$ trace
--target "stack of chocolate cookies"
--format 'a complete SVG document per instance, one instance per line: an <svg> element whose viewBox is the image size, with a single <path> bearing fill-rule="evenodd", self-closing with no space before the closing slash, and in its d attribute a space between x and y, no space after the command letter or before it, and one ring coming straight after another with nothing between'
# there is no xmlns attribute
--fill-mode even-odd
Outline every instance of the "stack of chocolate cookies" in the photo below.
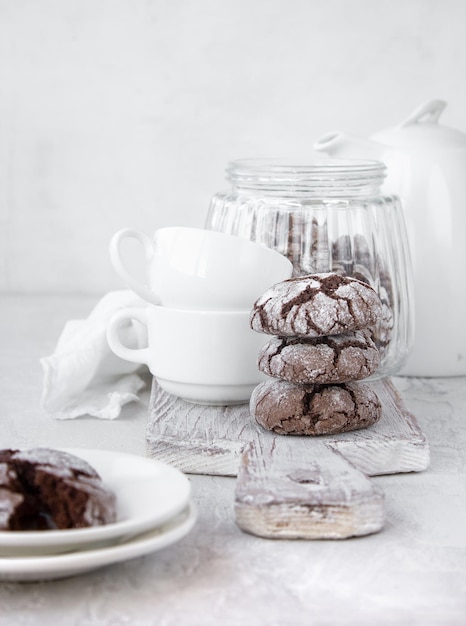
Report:
<svg viewBox="0 0 466 626"><path fill-rule="evenodd" d="M252 330L273 335L259 354L258 365L260 370L274 379L260 384L251 395L250 410L258 423L267 429L283 434L310 435L334 434L369 426L377 422L381 415L381 403L369 384L360 382L375 372L379 364L379 352L371 337L371 331L382 314L381 302L375 291L367 284L354 278L332 273L324 273L289 279L273 286L257 300L251 312L250 323Z"/></svg>

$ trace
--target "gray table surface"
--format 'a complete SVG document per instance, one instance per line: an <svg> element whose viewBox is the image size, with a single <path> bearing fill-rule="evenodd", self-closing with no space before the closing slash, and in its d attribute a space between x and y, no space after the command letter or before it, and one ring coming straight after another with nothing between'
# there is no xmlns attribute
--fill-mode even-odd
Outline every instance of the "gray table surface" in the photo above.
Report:
<svg viewBox="0 0 466 626"><path fill-rule="evenodd" d="M134 626L235 625L299 626L310 625L466 625L466 377L446 379L398 378L394 380L431 444L431 465L426 472L373 478L386 494L386 525L380 533L362 538L339 541L294 541L261 539L241 532L234 523L233 506L235 479L205 476L189 476L200 517L191 533L176 544L149 555L69 579L35 583L0 583L0 626L41 624ZM144 455L144 434L149 396L149 385L139 402L127 405L118 420L106 421L85 417L69 421L55 421L39 407L43 378L38 358L51 354L66 320L86 317L98 297L1 295L0 300L0 447L66 446L110 449Z"/></svg>

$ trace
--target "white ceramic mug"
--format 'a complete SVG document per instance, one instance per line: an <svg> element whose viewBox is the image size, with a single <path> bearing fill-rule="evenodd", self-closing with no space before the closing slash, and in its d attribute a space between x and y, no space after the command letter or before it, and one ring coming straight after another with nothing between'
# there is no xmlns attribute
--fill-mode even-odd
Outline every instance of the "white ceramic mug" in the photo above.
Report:
<svg viewBox="0 0 466 626"><path fill-rule="evenodd" d="M169 393L194 403L217 405L238 404L248 402L254 387L267 378L257 367L258 352L270 337L254 332L249 325L249 311L215 311L174 309L166 307L148 305L147 307L122 309L113 315L107 327L107 337L110 348L118 356L126 360L147 365L161 387ZM127 348L119 339L119 328L130 320L137 320L147 328L148 346L140 349Z"/></svg>
<svg viewBox="0 0 466 626"><path fill-rule="evenodd" d="M271 249L239 237L205 229L182 227L170 227L157 230L152 238L136 229L123 229L116 233L111 240L109 250L112 263L117 273L133 291L149 303L182 309L231 310L250 309L258 297L272 285L291 277L292 265L286 257ZM134 237L141 245L145 254L147 273L147 286L132 276L122 260L121 247L123 240Z"/></svg>

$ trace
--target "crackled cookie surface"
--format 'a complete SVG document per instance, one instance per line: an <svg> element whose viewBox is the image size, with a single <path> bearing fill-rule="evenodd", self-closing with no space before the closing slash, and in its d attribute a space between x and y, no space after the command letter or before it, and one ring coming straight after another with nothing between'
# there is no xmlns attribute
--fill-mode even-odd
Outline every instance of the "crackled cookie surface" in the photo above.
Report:
<svg viewBox="0 0 466 626"><path fill-rule="evenodd" d="M375 291L368 285L354 278L331 273L325 273L293 278L278 283L265 292L256 302L251 312L250 321L251 328L256 331L280 336L315 337L338 334L374 326L382 312L380 300Z"/></svg>
<svg viewBox="0 0 466 626"><path fill-rule="evenodd" d="M303 435L329 435L364 428L372 425L380 419L382 410L380 400L367 383L349 383L337 385L301 385L278 380L262 383L255 388L250 401L250 411L258 423L266 429L282 434Z"/></svg>
<svg viewBox="0 0 466 626"><path fill-rule="evenodd" d="M367 331L354 331L343 334L315 338L273 337L267 342L259 353L258 360L258 366L261 371L272 377L298 383L330 383L354 381L366 378L376 371L380 361L379 352Z"/></svg>
<svg viewBox="0 0 466 626"><path fill-rule="evenodd" d="M110 523L116 521L116 495L104 485L98 473L84 460L66 452L47 448L36 448L24 451L8 449L0 450L0 530L45 530L89 527Z"/></svg>

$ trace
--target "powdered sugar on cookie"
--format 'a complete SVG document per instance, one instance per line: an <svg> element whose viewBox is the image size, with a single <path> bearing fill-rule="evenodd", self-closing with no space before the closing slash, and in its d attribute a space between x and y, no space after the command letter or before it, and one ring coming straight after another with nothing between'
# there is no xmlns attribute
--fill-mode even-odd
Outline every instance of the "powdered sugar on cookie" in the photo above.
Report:
<svg viewBox="0 0 466 626"><path fill-rule="evenodd" d="M332 383L352 381L364 379L375 372L380 362L378 351L368 332L364 331L354 331L343 334L312 338L284 337L272 337L262 349L258 357L258 366L261 371L272 377L298 383Z"/></svg>
<svg viewBox="0 0 466 626"><path fill-rule="evenodd" d="M251 328L256 331L279 336L312 337L332 335L373 326L382 313L380 300L374 290L368 285L354 278L330 273L293 278L274 285L257 300L251 313L250 320Z"/></svg>

